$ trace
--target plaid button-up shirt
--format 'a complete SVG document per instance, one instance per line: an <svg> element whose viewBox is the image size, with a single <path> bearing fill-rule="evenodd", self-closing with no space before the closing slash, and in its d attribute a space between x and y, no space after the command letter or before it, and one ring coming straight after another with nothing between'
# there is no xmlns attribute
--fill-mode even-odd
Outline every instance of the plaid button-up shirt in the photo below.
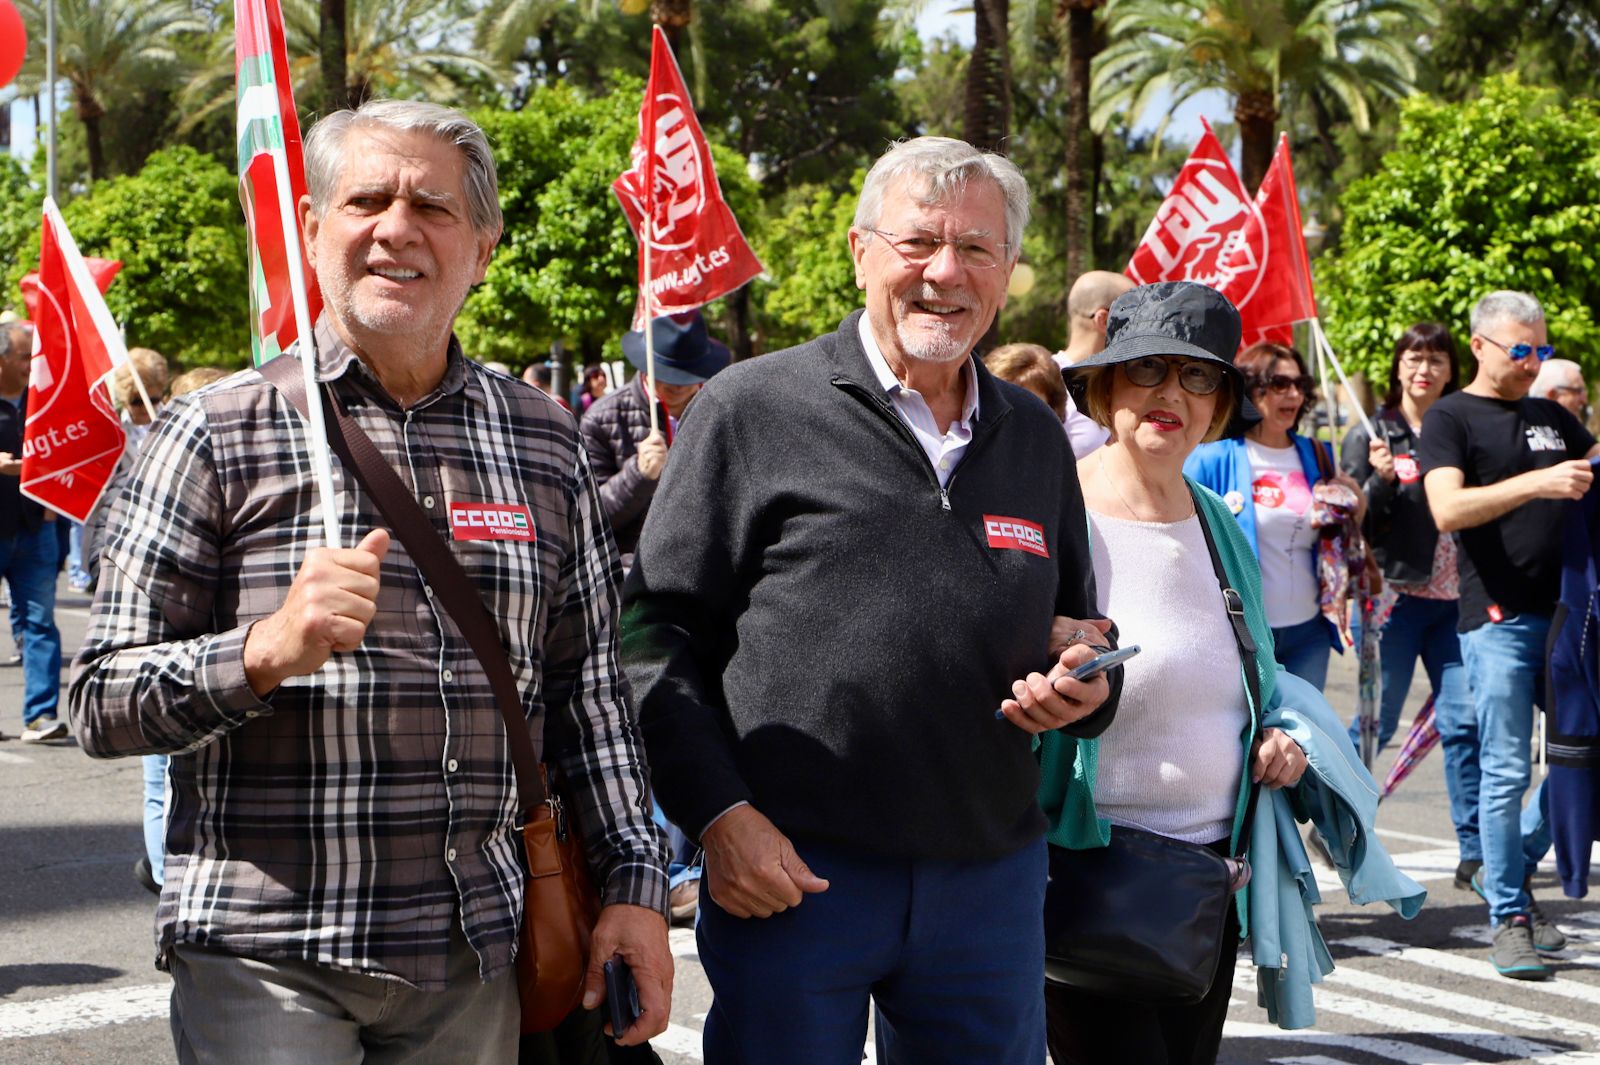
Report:
<svg viewBox="0 0 1600 1065"><path fill-rule="evenodd" d="M277 611L308 550L321 544L322 522L303 422L287 401L252 370L173 402L146 441L131 482L114 504L90 626L71 679L71 706L79 740L95 757L171 752L165 883L156 920L161 963L174 942L200 944L251 957L288 958L394 977L427 990L444 986L449 924L460 920L486 979L511 964L524 883L516 789L499 713L483 670L397 539L383 560L377 614L359 647L257 699L246 680L242 652L249 626ZM650 820L643 750L616 655L619 561L572 418L541 393L466 361L453 339L446 374L435 392L402 411L324 322L318 329L319 371L410 488L472 579L499 624L536 742L568 782L568 800L606 900L666 910L663 842ZM533 519L534 539L451 539L450 507L461 502L525 505ZM344 546L385 524L374 503L334 458L334 478Z"/></svg>

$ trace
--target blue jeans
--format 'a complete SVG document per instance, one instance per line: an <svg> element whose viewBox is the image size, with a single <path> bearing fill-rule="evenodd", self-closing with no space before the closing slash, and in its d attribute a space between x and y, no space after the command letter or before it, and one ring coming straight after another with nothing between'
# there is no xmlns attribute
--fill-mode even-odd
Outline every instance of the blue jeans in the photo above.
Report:
<svg viewBox="0 0 1600 1065"><path fill-rule="evenodd" d="M1460 636L1471 691L1479 746L1479 821L1483 859L1482 881L1492 925L1528 910L1529 899L1522 886L1551 844L1542 785L1524 811L1522 802L1530 782L1533 707L1543 704L1544 651L1551 619L1525 614L1481 626Z"/></svg>
<svg viewBox="0 0 1600 1065"><path fill-rule="evenodd" d="M830 888L771 918L735 919L702 890L697 927L698 952L715 997L705 1025L704 1048L707 1065L857 1065L861 1059L871 999L877 1006L882 1065L966 1065L973 1063L1043 1063L1045 1042L1042 906L1047 874L1046 848L1042 839L1000 859L971 862L899 859L796 839L797 853Z"/></svg>
<svg viewBox="0 0 1600 1065"><path fill-rule="evenodd" d="M699 848L682 829L668 821L658 804L652 806L652 819L667 834L669 846L669 887L675 889L687 881L700 879L703 869L703 865L695 860L699 853Z"/></svg>
<svg viewBox="0 0 1600 1065"><path fill-rule="evenodd" d="M163 754L142 756L143 784L143 827L144 841L153 879L159 885L164 884L165 788L168 756Z"/></svg>
<svg viewBox="0 0 1600 1065"><path fill-rule="evenodd" d="M79 583L86 583L90 578L84 563L82 547L83 543L84 527L80 522L70 522L69 547L67 558L67 568L69 579Z"/></svg>
<svg viewBox="0 0 1600 1065"><path fill-rule="evenodd" d="M0 574L8 583L12 598L11 621L22 657L24 676L23 720L25 725L43 718L53 719L57 716L62 658L61 639L54 617L57 569L60 559L55 523L49 522L32 532L21 530L10 540L0 540Z"/></svg>
<svg viewBox="0 0 1600 1065"><path fill-rule="evenodd" d="M1290 626L1272 629L1275 660L1290 673L1310 683L1320 691L1325 687L1331 647L1328 622L1319 614L1305 622Z"/></svg>

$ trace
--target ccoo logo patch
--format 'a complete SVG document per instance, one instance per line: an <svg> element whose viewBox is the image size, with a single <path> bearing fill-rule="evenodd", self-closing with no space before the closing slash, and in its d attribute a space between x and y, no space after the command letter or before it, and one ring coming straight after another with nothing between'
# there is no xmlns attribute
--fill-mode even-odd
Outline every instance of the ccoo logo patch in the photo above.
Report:
<svg viewBox="0 0 1600 1065"><path fill-rule="evenodd" d="M1050 558L1046 543L1043 526L1023 519L990 515L984 515L984 528L990 548L1025 551L1045 558Z"/></svg>
<svg viewBox="0 0 1600 1065"><path fill-rule="evenodd" d="M452 502L449 511L450 526L453 539L460 541L477 540L515 540L533 543L536 539L536 533L529 509L526 505Z"/></svg>

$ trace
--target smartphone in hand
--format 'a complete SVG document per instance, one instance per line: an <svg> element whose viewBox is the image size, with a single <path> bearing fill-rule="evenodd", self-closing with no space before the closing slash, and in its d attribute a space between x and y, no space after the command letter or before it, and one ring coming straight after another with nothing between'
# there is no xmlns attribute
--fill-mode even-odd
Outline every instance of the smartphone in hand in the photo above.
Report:
<svg viewBox="0 0 1600 1065"><path fill-rule="evenodd" d="M1081 681L1089 679L1108 669L1125 661L1140 653L1140 645L1132 645L1102 653L1065 674L1072 679Z"/></svg>
<svg viewBox="0 0 1600 1065"><path fill-rule="evenodd" d="M642 1011L639 1004L638 989L630 967L620 956L614 956L602 965L613 1037L621 1037L637 1021Z"/></svg>

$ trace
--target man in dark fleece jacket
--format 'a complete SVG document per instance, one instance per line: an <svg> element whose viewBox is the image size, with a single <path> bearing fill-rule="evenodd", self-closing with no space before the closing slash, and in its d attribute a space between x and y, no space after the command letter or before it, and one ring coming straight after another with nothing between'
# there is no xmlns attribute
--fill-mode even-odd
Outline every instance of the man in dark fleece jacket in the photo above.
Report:
<svg viewBox="0 0 1600 1065"><path fill-rule="evenodd" d="M1080 682L1063 675L1105 642L1106 623L1086 620L1095 608L1085 515L1070 449L1052 412L1031 394L993 378L971 354L1002 305L1029 209L1025 181L1009 161L946 138L921 138L893 147L868 174L849 239L866 308L817 341L724 370L698 396L652 505L628 584L623 656L635 691L658 799L672 820L700 836L707 856L698 949L716 998L705 1027L706 1061L854 1065L860 1058L870 997L879 1008L880 1062L1039 1063L1044 1053L1042 905L1047 865L1031 735L1056 727L1092 736L1109 724L1121 672Z"/></svg>

